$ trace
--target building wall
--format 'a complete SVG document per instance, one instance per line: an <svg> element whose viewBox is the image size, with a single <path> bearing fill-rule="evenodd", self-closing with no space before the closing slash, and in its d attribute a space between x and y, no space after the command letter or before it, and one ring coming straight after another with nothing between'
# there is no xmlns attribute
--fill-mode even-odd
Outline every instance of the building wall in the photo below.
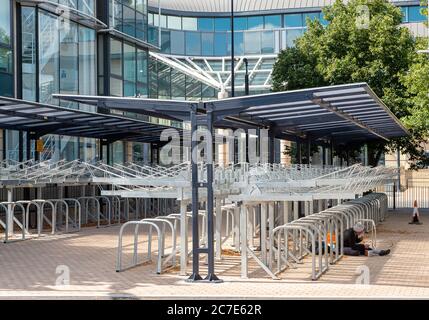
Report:
<svg viewBox="0 0 429 320"><path fill-rule="evenodd" d="M61 104L50 97L52 93L99 95L134 96L171 99L213 99L218 97L218 90L149 57L148 48L160 42L162 53L190 59L199 67L218 72L224 82L229 76L230 30L228 12L214 4L220 1L199 1L177 0L160 2L169 6L158 22L153 0L150 15L147 0L51 0L50 2L75 9L80 12L80 17L67 11L59 17L54 5L41 2L33 5L15 0L3 0L0 10L0 95L11 96L28 100L56 104ZM235 55L249 58L252 94L267 92L270 86L269 76L277 54L283 49L293 45L293 41L304 32L306 19L317 19L326 24L320 9L331 1L237 1L237 17L235 21ZM109 151L100 152L99 140L49 135L42 137L45 147L40 159L74 159L95 160L102 154L110 154L110 161L147 161L150 148L145 144L116 142L109 147ZM27 139L27 134L5 129L1 136L2 158L21 160L35 156L34 143ZM425 30L416 6L417 1L399 1L400 6L414 4L404 9L404 23L417 35L424 35ZM237 71L236 83L238 96L244 94L244 70L242 65ZM95 111L93 107L61 102L64 107ZM182 10L193 5L206 11ZM158 122L163 120L147 117L143 120ZM159 39L157 25L161 25L161 39ZM81 20L82 14L93 18ZM96 19L107 25L102 28ZM138 117L127 112L125 116ZM110 28L117 32L105 32ZM31 146L27 155L27 144ZM166 120L166 124L176 125ZM250 4L251 10L246 9Z"/></svg>

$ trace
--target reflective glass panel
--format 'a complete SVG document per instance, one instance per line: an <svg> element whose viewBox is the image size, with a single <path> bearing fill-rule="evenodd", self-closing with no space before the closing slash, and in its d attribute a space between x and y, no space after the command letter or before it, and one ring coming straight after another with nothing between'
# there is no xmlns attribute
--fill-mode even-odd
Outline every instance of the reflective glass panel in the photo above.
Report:
<svg viewBox="0 0 429 320"><path fill-rule="evenodd" d="M12 51L6 48L0 48L0 72L7 73L12 73Z"/></svg>
<svg viewBox="0 0 429 320"><path fill-rule="evenodd" d="M198 18L198 30L203 31L213 31L214 29L214 19L212 18Z"/></svg>
<svg viewBox="0 0 429 320"><path fill-rule="evenodd" d="M400 6L400 9L402 13L402 22L408 22L408 7L402 6Z"/></svg>
<svg viewBox="0 0 429 320"><path fill-rule="evenodd" d="M246 32L244 35L245 49L245 53L248 54L259 54L261 51L261 33L259 32Z"/></svg>
<svg viewBox="0 0 429 320"><path fill-rule="evenodd" d="M263 16L251 16L253 17L248 17L248 29L250 30L263 29L264 27L264 20Z"/></svg>
<svg viewBox="0 0 429 320"><path fill-rule="evenodd" d="M303 23L302 14L285 14L284 17L284 26L287 27L302 27L303 25Z"/></svg>
<svg viewBox="0 0 429 320"><path fill-rule="evenodd" d="M112 39L111 38L110 45L110 62L111 74L118 75L116 76L122 77L122 43L119 41Z"/></svg>
<svg viewBox="0 0 429 320"><path fill-rule="evenodd" d="M22 93L23 99L32 101L36 101L36 94L37 90L36 85L36 65L37 61L36 52L36 42L35 40L36 34L35 8L25 7L21 8L22 20ZM0 71L2 68L1 56L0 52Z"/></svg>
<svg viewBox="0 0 429 320"><path fill-rule="evenodd" d="M174 29L181 30L182 28L182 21L181 17L175 16L168 16L168 28L170 29Z"/></svg>
<svg viewBox="0 0 429 320"><path fill-rule="evenodd" d="M247 17L237 17L235 18L234 19L234 30L239 31L243 30L247 30L248 27L247 22Z"/></svg>
<svg viewBox="0 0 429 320"><path fill-rule="evenodd" d="M286 43L287 47L293 47L294 45L294 41L298 38L303 34L303 30L301 29L297 29L293 30L287 30L286 39Z"/></svg>
<svg viewBox="0 0 429 320"><path fill-rule="evenodd" d="M201 33L202 49L202 55L205 56L212 56L214 53L214 34L212 33Z"/></svg>
<svg viewBox="0 0 429 320"><path fill-rule="evenodd" d="M136 82L136 53L135 48L129 45L125 44L124 45L124 80L132 82Z"/></svg>
<svg viewBox="0 0 429 320"><path fill-rule="evenodd" d="M59 81L58 77L59 73L59 26L56 17L40 12L39 15L39 84L40 102L45 103L56 103L52 99L52 93L59 93Z"/></svg>
<svg viewBox="0 0 429 320"><path fill-rule="evenodd" d="M264 54L269 54L274 53L275 44L274 43L274 32L272 31L264 31L266 32L262 32L261 37L262 35L262 45L261 52Z"/></svg>
<svg viewBox="0 0 429 320"><path fill-rule="evenodd" d="M201 55L201 40L200 33L198 32L186 32L186 54L189 55Z"/></svg>
<svg viewBox="0 0 429 320"><path fill-rule="evenodd" d="M198 18L184 17L182 19L182 26L183 30L185 30L196 31L198 26L197 19Z"/></svg>
<svg viewBox="0 0 429 320"><path fill-rule="evenodd" d="M306 26L307 20L308 18L311 21L318 20L319 18L319 14L320 16L319 12L314 12L310 13L307 13L303 14L303 22Z"/></svg>
<svg viewBox="0 0 429 320"><path fill-rule="evenodd" d="M78 38L77 25L74 23L66 20L61 23L60 34L60 90L62 93L77 94L78 92Z"/></svg>
<svg viewBox="0 0 429 320"><path fill-rule="evenodd" d="M277 29L282 27L281 15L270 15L264 17L264 25L265 29Z"/></svg>
<svg viewBox="0 0 429 320"><path fill-rule="evenodd" d="M171 37L170 35L171 43L171 53L176 54L182 54L182 56L185 52L185 45L184 47L185 39L184 32L182 31L171 31Z"/></svg>
<svg viewBox="0 0 429 320"><path fill-rule="evenodd" d="M243 55L244 53L244 37L243 32L235 32L234 35L234 53L237 55Z"/></svg>
<svg viewBox="0 0 429 320"><path fill-rule="evenodd" d="M215 55L218 56L223 56L227 55L227 45L228 47L227 40L227 34L225 33L215 33Z"/></svg>
<svg viewBox="0 0 429 320"><path fill-rule="evenodd" d="M170 43L170 31L164 31L164 29L161 33L161 51L165 53L170 53L171 48Z"/></svg>
<svg viewBox="0 0 429 320"><path fill-rule="evenodd" d="M418 6L409 6L408 9L408 21L411 22L418 22L425 21L426 19L426 17L422 14L422 10L425 8Z"/></svg>
<svg viewBox="0 0 429 320"><path fill-rule="evenodd" d="M216 18L215 21L215 31L229 31L231 26L230 23L230 19L228 18Z"/></svg>
<svg viewBox="0 0 429 320"><path fill-rule="evenodd" d="M11 18L10 1L2 1L2 3L0 9L0 41L1 43L10 44L11 28Z"/></svg>

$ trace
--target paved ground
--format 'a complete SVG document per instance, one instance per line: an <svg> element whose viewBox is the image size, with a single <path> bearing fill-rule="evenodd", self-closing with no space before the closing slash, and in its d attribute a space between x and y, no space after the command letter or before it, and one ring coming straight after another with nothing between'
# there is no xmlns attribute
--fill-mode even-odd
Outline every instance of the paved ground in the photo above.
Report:
<svg viewBox="0 0 429 320"><path fill-rule="evenodd" d="M166 298L190 298L194 299L217 298L221 299L230 298L309 298L429 298L429 218L429 213L421 214L424 224L420 226L408 225L410 212L390 213L388 218L378 229L379 247L391 248L392 252L390 256L382 257L346 257L334 266L318 281L310 281L309 276L309 265L308 261L296 269L286 271L281 275L282 280L273 281L255 265L250 266L250 279L244 280L239 278L240 266L238 257L229 256L217 264L218 275L225 281L220 284L193 284L185 282L185 278L178 276L176 270L156 276L154 264L141 266L121 273L115 273L116 248L118 227L96 229L88 228L77 234L59 235L0 245L0 299L19 298L87 298L98 299L149 298L157 299ZM70 286L56 286L56 281L62 271L56 275L57 267L63 265L70 269ZM370 285L355 284L358 278L356 270L366 265L370 272ZM125 260L129 259L130 246L126 246L128 255Z"/></svg>

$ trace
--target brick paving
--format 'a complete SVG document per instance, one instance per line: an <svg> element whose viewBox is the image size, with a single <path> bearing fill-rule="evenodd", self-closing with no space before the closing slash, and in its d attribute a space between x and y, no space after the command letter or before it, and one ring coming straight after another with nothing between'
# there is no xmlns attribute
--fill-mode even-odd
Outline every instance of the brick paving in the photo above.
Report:
<svg viewBox="0 0 429 320"><path fill-rule="evenodd" d="M310 272L308 260L296 269L287 270L281 274L281 280L272 280L253 262L249 269L249 279L241 279L239 257L229 255L216 264L217 274L225 281L221 284L189 283L174 270L159 275L155 274L155 265L151 264L137 267L120 273L115 272L116 251L118 226L106 228L85 228L79 233L50 236L14 243L0 244L0 299L22 298L79 299L114 299L131 298L160 299L164 298L185 299L201 299L210 298L219 299L238 298L242 299L299 298L399 298L429 298L429 218L429 213L422 211L423 226L407 225L411 213L402 211L389 214L388 219L378 227L378 245L382 248L391 248L391 255L384 257L345 257L335 265L317 281L313 281L309 278ZM56 268L60 265L68 266L70 273L70 286L56 286ZM369 267L370 273L370 285L356 284L356 269L364 265ZM130 260L131 245L126 246L125 262ZM145 239L141 238L142 243L141 248L144 252ZM131 238L127 237L124 243L130 243Z"/></svg>

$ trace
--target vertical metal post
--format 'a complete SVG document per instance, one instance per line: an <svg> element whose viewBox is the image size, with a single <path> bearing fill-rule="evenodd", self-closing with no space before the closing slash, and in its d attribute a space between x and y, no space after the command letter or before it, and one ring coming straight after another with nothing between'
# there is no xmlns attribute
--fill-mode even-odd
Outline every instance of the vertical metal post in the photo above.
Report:
<svg viewBox="0 0 429 320"><path fill-rule="evenodd" d="M198 152L198 142L195 138L198 129L197 122L197 109L194 104L191 108L190 116L191 120L191 160L192 182L192 233L193 255L193 265L192 274L188 280L193 281L203 280L199 274L199 246L200 248L199 239L199 220L198 215L199 211L198 186L199 188L198 175L198 165L197 160Z"/></svg>
<svg viewBox="0 0 429 320"><path fill-rule="evenodd" d="M249 87L249 82L248 65L248 59L246 58L244 58L243 61L245 64L245 95L248 96L250 92Z"/></svg>
<svg viewBox="0 0 429 320"><path fill-rule="evenodd" d="M7 207L7 232L6 230L8 238L9 237L13 236L14 232L13 210L13 208L11 204L8 204ZM9 203L13 201L13 190L12 188L8 188L7 191L7 200Z"/></svg>
<svg viewBox="0 0 429 320"><path fill-rule="evenodd" d="M297 160L298 164L302 164L302 159L301 146L301 142L299 141L296 142L297 150Z"/></svg>
<svg viewBox="0 0 429 320"><path fill-rule="evenodd" d="M269 158L268 160L271 164L275 162L275 135L273 130L271 128L269 131Z"/></svg>
<svg viewBox="0 0 429 320"><path fill-rule="evenodd" d="M267 265L267 235L266 237L267 231L267 202L266 204L265 202L261 204L261 228L260 232L261 236L261 245L260 243L261 249L261 258L263 263Z"/></svg>
<svg viewBox="0 0 429 320"><path fill-rule="evenodd" d="M398 192L400 192L401 178L401 167L400 150L401 149L397 148L397 165L398 171L397 188ZM429 15L429 10L428 13Z"/></svg>
<svg viewBox="0 0 429 320"><path fill-rule="evenodd" d="M234 0L231 0L231 96L234 97L235 95L235 63L234 58L235 60L234 37Z"/></svg>
<svg viewBox="0 0 429 320"><path fill-rule="evenodd" d="M222 239L221 235L222 223L222 213L221 200L218 196L215 201L216 205L215 207L216 213L216 259L220 260L222 257ZM226 219L228 219L228 216L226 216Z"/></svg>
<svg viewBox="0 0 429 320"><path fill-rule="evenodd" d="M184 276L186 273L188 258L188 230L187 207L187 203L181 199L180 204L180 210L181 220L180 224L181 230L180 228L181 236L181 241L180 260L181 258L180 265L180 275Z"/></svg>
<svg viewBox="0 0 429 320"><path fill-rule="evenodd" d="M241 263L241 278L246 279L247 279L248 275L248 253L247 249L248 245L247 228L247 207L245 204L241 204L240 213L240 231L239 235L240 239Z"/></svg>
<svg viewBox="0 0 429 320"><path fill-rule="evenodd" d="M311 163L311 141L308 137L307 144L307 164L310 165Z"/></svg>
<svg viewBox="0 0 429 320"><path fill-rule="evenodd" d="M206 137L207 149L207 216L207 243L208 265L208 274L205 280L210 281L219 281L218 277L215 275L214 266L215 253L214 252L214 216L213 212L214 198L213 181L214 183L213 172L213 110L209 107L210 108L207 112L207 129L209 137Z"/></svg>
<svg viewBox="0 0 429 320"><path fill-rule="evenodd" d="M393 209L396 210L396 183L394 183L393 186Z"/></svg>

